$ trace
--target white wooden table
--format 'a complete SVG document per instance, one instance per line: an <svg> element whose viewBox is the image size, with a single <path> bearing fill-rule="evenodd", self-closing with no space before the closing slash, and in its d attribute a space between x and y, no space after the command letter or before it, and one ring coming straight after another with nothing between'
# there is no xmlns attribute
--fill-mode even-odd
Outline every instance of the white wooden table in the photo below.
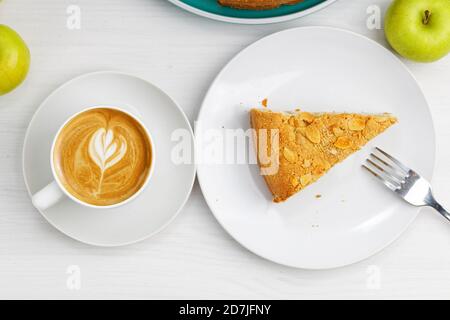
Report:
<svg viewBox="0 0 450 320"><path fill-rule="evenodd" d="M258 39L273 32L297 26L324 25L346 28L361 33L385 45L383 30L370 30L366 25L368 5L379 5L383 14L390 0L341 0L326 9L301 19L281 24L257 26L234 25L208 20L183 11L164 0L3 0L0 4L0 22L15 28L26 40L32 52L32 67L26 82L12 94L0 98L0 298L319 298L450 298L450 225L430 210L425 210L398 241L382 252L363 262L340 269L316 272L292 269L274 264L249 253L233 240L218 224L208 208L197 184L186 206L174 223L156 237L132 246L110 249L90 247L66 237L50 226L31 205L23 181L21 163L23 138L29 121L41 101L60 84L82 73L99 70L119 70L139 75L159 85L178 101L192 122L196 118L204 93L219 70L238 51ZM437 162L433 185L437 196L450 207L450 56L434 64L418 64L406 62L421 84L430 103L437 134ZM76 4L81 10L81 30L67 29L67 7ZM77 270L82 273L77 283Z"/></svg>

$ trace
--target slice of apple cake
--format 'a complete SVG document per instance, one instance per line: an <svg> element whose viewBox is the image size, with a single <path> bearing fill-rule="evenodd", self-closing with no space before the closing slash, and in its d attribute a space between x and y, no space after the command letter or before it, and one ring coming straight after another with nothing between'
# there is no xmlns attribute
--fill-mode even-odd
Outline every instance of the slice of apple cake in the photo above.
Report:
<svg viewBox="0 0 450 320"><path fill-rule="evenodd" d="M253 108L250 112L251 127L255 130L255 135L257 150L257 157L261 170L268 167L277 167L274 171L268 174L264 174L265 181L273 195L273 202L282 202L317 180L336 164L342 161L365 145L370 140L397 122L396 118L389 114L381 114L375 115L347 113L311 113L298 111L287 113ZM277 145L274 149L274 140L270 138L264 138L265 144L262 144L262 129L264 129L264 136L269 130L278 132ZM276 165L261 160L263 155L269 154L276 151L278 154L274 161L279 161Z"/></svg>

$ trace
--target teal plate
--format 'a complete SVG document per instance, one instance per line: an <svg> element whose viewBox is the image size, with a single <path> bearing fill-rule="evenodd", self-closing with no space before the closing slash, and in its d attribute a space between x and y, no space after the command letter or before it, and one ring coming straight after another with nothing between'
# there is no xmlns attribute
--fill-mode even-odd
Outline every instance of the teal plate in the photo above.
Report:
<svg viewBox="0 0 450 320"><path fill-rule="evenodd" d="M285 21L300 17L318 10L337 0L305 0L297 4L281 6L280 8L269 10L242 10L225 7L218 4L217 0L168 0L185 9L194 13L214 19L229 22L253 24L278 22Z"/></svg>

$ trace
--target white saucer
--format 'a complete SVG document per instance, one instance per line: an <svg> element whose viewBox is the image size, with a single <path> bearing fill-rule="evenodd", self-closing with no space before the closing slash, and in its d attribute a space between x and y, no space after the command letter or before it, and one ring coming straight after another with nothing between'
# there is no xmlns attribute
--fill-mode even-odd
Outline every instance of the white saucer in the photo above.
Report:
<svg viewBox="0 0 450 320"><path fill-rule="evenodd" d="M396 56L372 40L348 31L324 27L307 27L288 30L271 35L251 45L236 56L218 75L206 96L198 118L196 134L198 150L211 150L211 140L204 139L208 130L249 128L249 108L260 106L263 98L268 98L269 108L283 111L301 108L307 111L341 111L374 113L391 112L398 117L400 122L372 141L364 148L333 168L321 179L284 203L274 204L256 165L241 164L233 165L209 165L204 163L198 164L198 178L207 203L222 226L241 244L256 254L281 264L301 268L320 269L337 267L357 262L378 252L397 238L415 218L419 210L403 202L360 167L374 146L379 146L430 179L434 168L435 148L434 129L428 105L422 92L412 75Z"/></svg>
<svg viewBox="0 0 450 320"><path fill-rule="evenodd" d="M188 199L195 179L195 164L175 164L171 159L172 147L177 143L171 140L172 131L183 128L193 143L193 134L188 120L182 110L169 96L153 85L134 76L115 72L97 72L78 77L66 83L51 94L39 107L31 121L25 137L23 156L23 169L26 186L30 194L35 193L52 181L49 156L52 140L60 125L73 114L87 107L103 105L117 106L133 112L146 124L153 138L156 152L154 173L146 189L134 200L128 204L112 209L96 210L79 205L68 198L41 213L53 226L65 234L84 243L100 246L120 246L140 241L160 231L172 221Z"/></svg>

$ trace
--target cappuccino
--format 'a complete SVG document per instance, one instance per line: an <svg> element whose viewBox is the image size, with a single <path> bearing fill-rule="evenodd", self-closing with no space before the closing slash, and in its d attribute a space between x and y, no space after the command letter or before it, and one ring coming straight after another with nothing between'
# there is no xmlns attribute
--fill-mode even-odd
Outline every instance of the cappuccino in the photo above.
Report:
<svg viewBox="0 0 450 320"><path fill-rule="evenodd" d="M152 148L150 139L145 129L136 119L124 112L111 108L95 108L82 112L69 121L60 131L54 146L52 159L57 177L64 188L73 196L83 202L98 206L108 206L120 203L131 197L141 189L147 180L152 164Z"/></svg>

